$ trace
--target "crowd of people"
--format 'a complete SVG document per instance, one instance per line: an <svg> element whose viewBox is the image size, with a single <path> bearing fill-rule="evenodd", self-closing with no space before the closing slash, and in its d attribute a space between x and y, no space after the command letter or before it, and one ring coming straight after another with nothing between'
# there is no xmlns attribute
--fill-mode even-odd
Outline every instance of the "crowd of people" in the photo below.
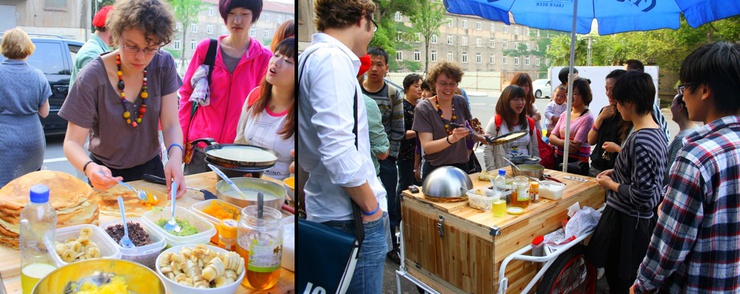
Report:
<svg viewBox="0 0 740 294"><path fill-rule="evenodd" d="M397 264L399 260L395 233L401 219L399 200L409 185L422 183L437 167L452 166L468 171L471 145L483 144L486 171L506 166L503 159L518 156L552 156L559 170L565 160L569 172L594 177L606 193L606 207L588 249L588 260L604 270L611 293L620 293L665 290L670 292L712 290L739 291L737 260L724 260L712 254L740 254L740 235L729 228L738 225L738 204L729 200L737 196L738 148L738 112L740 104L730 93L740 93L740 48L734 44L716 43L698 49L687 58L681 69L681 85L670 109L681 130L670 144L666 121L655 102L656 88L640 61L626 61L625 69L615 70L606 77L607 106L594 113L588 108L595 96L589 80L575 74L569 79L567 68L559 75L562 84L555 87L552 99L542 114L534 105L531 77L525 73L518 73L502 91L490 120L482 132L473 128L469 103L459 87L464 73L458 65L445 61L437 62L424 77L414 73L403 78L403 93L398 93L384 79L388 69L388 54L381 48L367 48L376 28L373 18L376 7L370 0L342 1L324 0L315 2L316 22L320 32L312 37L313 43L298 59L305 64L299 86L299 163L309 174L305 192L308 219L329 224L353 234L351 201L361 207L366 232L365 241L371 248L362 253L349 292L381 293L383 262L381 252ZM503 144L489 144L487 139L522 130L527 135ZM379 128L382 123L386 145L379 145L370 140L368 128ZM361 71L362 60L366 60L367 79L360 82L347 77ZM340 110L367 104L367 110L360 108L356 117ZM566 109L568 80L572 82L572 108ZM379 108L382 122L371 118ZM371 159L378 159L379 168L373 169ZM363 93L377 103L359 99ZM698 127L691 121L703 121L704 128ZM566 142L571 146L566 154L564 148ZM687 230L673 230L677 224Z"/></svg>

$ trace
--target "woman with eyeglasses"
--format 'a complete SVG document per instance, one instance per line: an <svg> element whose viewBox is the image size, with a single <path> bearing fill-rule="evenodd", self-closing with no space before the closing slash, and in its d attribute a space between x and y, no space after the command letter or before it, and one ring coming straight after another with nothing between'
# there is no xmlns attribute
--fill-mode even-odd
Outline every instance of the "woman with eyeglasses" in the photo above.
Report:
<svg viewBox="0 0 740 294"><path fill-rule="evenodd" d="M526 115L527 104L526 91L521 87L514 85L510 85L504 89L496 105L496 114L491 118L486 127L486 134L494 138L502 135L525 130L526 134L522 137L512 141L496 145L484 145L484 158L487 171L491 171L508 165L504 158L510 159L517 156L530 156L539 157L539 152L537 138L539 134L536 129L534 120Z"/></svg>
<svg viewBox="0 0 740 294"><path fill-rule="evenodd" d="M182 135L177 116L177 89L183 84L177 73L174 60L170 54L160 48L170 42L175 30L175 21L170 5L161 0L118 0L111 11L106 24L118 49L97 57L82 69L59 112L59 116L69 121L64 142L65 155L70 162L87 176L93 187L106 190L116 185L118 180L129 181L141 179L143 174L149 173L166 178L169 189L173 180L178 184L177 197L183 195L186 189L181 165L182 151ZM169 159L163 167L157 129L160 124ZM89 155L83 147L89 134Z"/></svg>
<svg viewBox="0 0 740 294"><path fill-rule="evenodd" d="M436 95L427 99L419 101L415 109L414 120L412 129L417 132L422 147L424 151L424 162L422 170L422 181L435 169L442 166L453 166L465 171L469 160L465 138L472 135L476 141L487 142L483 135L471 133L468 122L472 117L464 97L454 94L463 75L462 68L452 63L444 61L437 64L428 74L428 83Z"/></svg>
<svg viewBox="0 0 740 294"><path fill-rule="evenodd" d="M592 100L592 94L589 83L586 79L578 78L573 81L572 107L570 121L570 138L565 138L567 112L562 113L549 138L550 143L555 147L555 162L558 170L562 170L562 165L564 157L568 158L567 172L587 176L589 172L589 158L591 151L591 147L588 142L588 134L594 123L594 118L589 110L588 106ZM564 154L565 139L570 141L569 154Z"/></svg>
<svg viewBox="0 0 740 294"><path fill-rule="evenodd" d="M204 64L212 39L205 39L199 43L183 78L184 84L180 89L179 118L186 144L185 173L190 174L210 171L205 162L204 143L199 146L188 143L201 138L212 138L217 142L222 144L235 142L237 123L241 115L241 107L245 102L250 91L259 85L267 70L268 63L273 54L256 39L249 36L249 31L259 18L263 8L263 0L220 0L218 9L229 34L217 37L214 63L212 68ZM207 77L211 72L210 85Z"/></svg>

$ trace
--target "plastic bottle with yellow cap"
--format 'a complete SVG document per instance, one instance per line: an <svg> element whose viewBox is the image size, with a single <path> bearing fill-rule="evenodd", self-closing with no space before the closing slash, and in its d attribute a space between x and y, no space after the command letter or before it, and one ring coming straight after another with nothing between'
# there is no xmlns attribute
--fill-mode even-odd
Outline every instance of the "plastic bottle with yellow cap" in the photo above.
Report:
<svg viewBox="0 0 740 294"><path fill-rule="evenodd" d="M222 219L218 227L219 239L219 246L227 250L233 251L235 249L237 233L237 228L238 222L233 219Z"/></svg>

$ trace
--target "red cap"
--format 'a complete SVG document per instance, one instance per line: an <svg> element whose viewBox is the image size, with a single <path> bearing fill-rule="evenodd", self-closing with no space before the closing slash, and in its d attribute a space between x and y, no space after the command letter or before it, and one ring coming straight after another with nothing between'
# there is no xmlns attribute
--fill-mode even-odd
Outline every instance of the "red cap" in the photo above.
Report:
<svg viewBox="0 0 740 294"><path fill-rule="evenodd" d="M113 5L108 5L103 7L95 14L93 19L92 24L95 27L102 27L100 28L107 26L105 25L109 12L113 9Z"/></svg>
<svg viewBox="0 0 740 294"><path fill-rule="evenodd" d="M535 237L532 242L532 245L538 245L540 244L544 241L544 237L542 235L538 235L540 236Z"/></svg>
<svg viewBox="0 0 740 294"><path fill-rule="evenodd" d="M371 58L369 54L365 54L367 55L360 57L361 65L361 66L357 75L358 76L362 75L366 72L368 71L371 66L372 62Z"/></svg>

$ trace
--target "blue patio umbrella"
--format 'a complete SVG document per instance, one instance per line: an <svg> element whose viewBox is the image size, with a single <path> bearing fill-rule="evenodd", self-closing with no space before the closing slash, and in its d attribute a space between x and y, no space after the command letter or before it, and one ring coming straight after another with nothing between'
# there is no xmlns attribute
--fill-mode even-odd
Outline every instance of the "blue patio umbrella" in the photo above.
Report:
<svg viewBox="0 0 740 294"><path fill-rule="evenodd" d="M535 28L571 32L570 71L569 77L572 77L575 45L575 33L586 34L590 32L592 23L596 21L598 25L598 34L605 35L633 31L645 31L665 28L678 29L680 24L680 15L683 14L690 26L695 28L709 22L733 16L740 15L740 0L544 0L443 0L445 7L449 13L479 16L490 20L503 22L510 25L510 14L517 24ZM567 110L572 107L572 78L569 78L568 87ZM570 137L570 112L568 110L565 139ZM565 140L564 154L568 154L570 140ZM563 163L563 172L567 167L567 156Z"/></svg>

